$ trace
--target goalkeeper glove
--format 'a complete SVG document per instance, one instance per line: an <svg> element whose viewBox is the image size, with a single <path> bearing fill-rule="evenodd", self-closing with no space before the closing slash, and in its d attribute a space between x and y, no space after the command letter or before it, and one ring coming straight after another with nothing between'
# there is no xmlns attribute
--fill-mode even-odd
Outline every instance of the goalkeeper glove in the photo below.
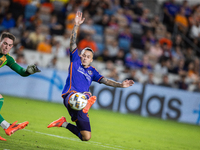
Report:
<svg viewBox="0 0 200 150"><path fill-rule="evenodd" d="M39 70L35 64L33 65L29 65L26 70L26 72L30 73L28 74L33 74L37 72L41 72L41 70Z"/></svg>

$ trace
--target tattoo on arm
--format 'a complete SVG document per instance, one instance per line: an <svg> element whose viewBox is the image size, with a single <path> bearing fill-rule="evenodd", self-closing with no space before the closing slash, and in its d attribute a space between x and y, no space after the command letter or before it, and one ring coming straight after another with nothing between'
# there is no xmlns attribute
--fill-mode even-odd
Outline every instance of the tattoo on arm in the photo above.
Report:
<svg viewBox="0 0 200 150"><path fill-rule="evenodd" d="M116 87L122 87L122 83L116 82L116 81L105 78L102 78L100 82L101 83L102 83L109 86Z"/></svg>
<svg viewBox="0 0 200 150"><path fill-rule="evenodd" d="M70 39L70 49L71 53L77 46L76 44L77 34L78 28L79 26L78 25L74 25L74 27L72 31L72 33Z"/></svg>

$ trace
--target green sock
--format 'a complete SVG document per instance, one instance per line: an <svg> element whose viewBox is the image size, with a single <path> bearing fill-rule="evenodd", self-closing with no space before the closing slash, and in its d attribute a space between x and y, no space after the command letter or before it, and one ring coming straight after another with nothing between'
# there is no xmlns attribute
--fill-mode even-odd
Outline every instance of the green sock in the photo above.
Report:
<svg viewBox="0 0 200 150"><path fill-rule="evenodd" d="M4 98L0 98L0 111L2 107L3 106ZM1 115L0 113L0 125L3 120L4 122L4 119Z"/></svg>

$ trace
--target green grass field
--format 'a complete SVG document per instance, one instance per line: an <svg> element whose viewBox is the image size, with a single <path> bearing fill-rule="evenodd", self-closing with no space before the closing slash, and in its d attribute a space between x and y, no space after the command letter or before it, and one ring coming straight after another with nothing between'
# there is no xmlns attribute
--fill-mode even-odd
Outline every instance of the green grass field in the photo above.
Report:
<svg viewBox="0 0 200 150"><path fill-rule="evenodd" d="M29 125L23 130L17 131L11 136L6 135L3 129L0 130L0 135L8 140L6 141L0 141L0 150L37 150L41 149L50 150L122 150L120 149L129 150L200 150L200 126L179 123L171 121L166 121L154 118L147 118L135 115L117 113L105 110L97 110L91 109L89 112L92 129L92 136L91 140L87 142L83 142L69 131L64 128L47 128L47 125L51 122L63 116L65 116L70 123L71 121L67 111L62 104L53 103L21 98L6 96L4 94L4 104L1 111L2 116L9 122L11 123L18 120L18 122L29 121Z"/></svg>

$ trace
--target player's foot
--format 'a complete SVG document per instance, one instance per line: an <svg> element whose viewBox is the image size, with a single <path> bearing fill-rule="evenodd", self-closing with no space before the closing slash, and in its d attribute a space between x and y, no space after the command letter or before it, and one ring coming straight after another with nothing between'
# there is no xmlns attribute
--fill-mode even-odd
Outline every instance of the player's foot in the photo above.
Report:
<svg viewBox="0 0 200 150"><path fill-rule="evenodd" d="M93 96L89 98L86 106L83 110L84 113L87 113L92 105L94 104L96 100L96 96Z"/></svg>
<svg viewBox="0 0 200 150"><path fill-rule="evenodd" d="M0 140L6 141L6 139L5 139L0 136Z"/></svg>
<svg viewBox="0 0 200 150"><path fill-rule="evenodd" d="M18 130L23 129L30 123L27 121L26 121L22 123L16 124L17 122L16 120L14 123L10 125L7 129L4 129L6 134L10 136L12 135L10 134L12 134Z"/></svg>
<svg viewBox="0 0 200 150"><path fill-rule="evenodd" d="M47 126L47 128L54 127L61 127L64 122L66 122L66 118L64 117L59 118L58 120L54 121Z"/></svg>

